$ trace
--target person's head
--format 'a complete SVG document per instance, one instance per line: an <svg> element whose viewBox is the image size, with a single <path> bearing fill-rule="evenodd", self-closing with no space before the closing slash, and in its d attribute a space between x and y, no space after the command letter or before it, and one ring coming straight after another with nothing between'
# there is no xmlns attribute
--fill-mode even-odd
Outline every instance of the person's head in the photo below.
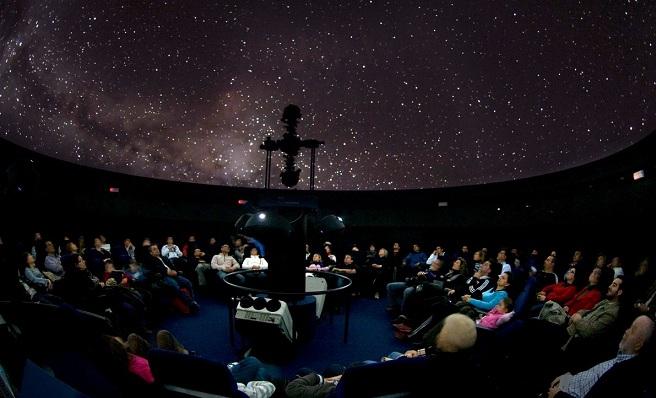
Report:
<svg viewBox="0 0 656 398"><path fill-rule="evenodd" d="M480 266L479 271L479 275L484 276L486 276L490 274L492 265L490 260L485 260Z"/></svg>
<svg viewBox="0 0 656 398"><path fill-rule="evenodd" d="M140 266L136 261L132 260L131 259L129 266L129 268L132 273L136 273L142 270Z"/></svg>
<svg viewBox="0 0 656 398"><path fill-rule="evenodd" d="M641 275L645 275L650 272L649 271L649 261L646 257L641 260L635 273L636 276Z"/></svg>
<svg viewBox="0 0 656 398"><path fill-rule="evenodd" d="M68 242L67 246L66 246L68 254L76 253L78 252L78 248L76 244L72 242Z"/></svg>
<svg viewBox="0 0 656 398"><path fill-rule="evenodd" d="M469 253L469 249L467 245L463 245L461 248L461 252L462 254L466 254Z"/></svg>
<svg viewBox="0 0 656 398"><path fill-rule="evenodd" d="M376 246L374 244L370 244L369 249L370 252L375 252L376 250Z"/></svg>
<svg viewBox="0 0 656 398"><path fill-rule="evenodd" d="M24 253L23 258L23 264L28 267L34 267L35 265L35 259L33 255L29 253Z"/></svg>
<svg viewBox="0 0 656 398"><path fill-rule="evenodd" d="M436 246L435 250L438 255L444 254L444 248L440 246Z"/></svg>
<svg viewBox="0 0 656 398"><path fill-rule="evenodd" d="M547 272L553 272L553 271L555 264L555 260L553 256L547 256L544 261L543 266L544 271Z"/></svg>
<svg viewBox="0 0 656 398"><path fill-rule="evenodd" d="M566 283L569 284L574 285L576 280L576 268L570 268L566 273L564 277Z"/></svg>
<svg viewBox="0 0 656 398"><path fill-rule="evenodd" d="M467 274L468 270L467 269L467 262L464 258L460 257L453 261L452 268L452 270L459 272L462 274Z"/></svg>
<svg viewBox="0 0 656 398"><path fill-rule="evenodd" d="M572 262L578 262L582 260L582 253L580 250L576 250L573 255L572 258Z"/></svg>
<svg viewBox="0 0 656 398"><path fill-rule="evenodd" d="M166 244L168 245L172 245L174 244L174 240L172 236L168 236L166 239Z"/></svg>
<svg viewBox="0 0 656 398"><path fill-rule="evenodd" d="M589 276L588 281L589 285L597 285L600 283L602 274L602 270L600 268L597 268L593 269Z"/></svg>
<svg viewBox="0 0 656 398"><path fill-rule="evenodd" d="M418 252L420 251L420 247L419 244L415 243L412 245L412 249L414 252Z"/></svg>
<svg viewBox="0 0 656 398"><path fill-rule="evenodd" d="M321 255L317 253L314 253L312 257L312 262L316 263L320 263L321 261Z"/></svg>
<svg viewBox="0 0 656 398"><path fill-rule="evenodd" d="M392 247L394 251L399 251L401 248L400 243L398 242L394 242Z"/></svg>
<svg viewBox="0 0 656 398"><path fill-rule="evenodd" d="M622 279L618 277L619 278L614 278L612 282L608 287L606 298L610 300L619 300L623 293L623 281Z"/></svg>
<svg viewBox="0 0 656 398"><path fill-rule="evenodd" d="M215 237L211 237L209 240L209 244L211 245L215 245L217 242L216 238Z"/></svg>
<svg viewBox="0 0 656 398"><path fill-rule="evenodd" d="M115 271L115 267L113 261L110 259L105 259L104 262L104 268L105 272L110 272Z"/></svg>
<svg viewBox="0 0 656 398"><path fill-rule="evenodd" d="M193 254L194 258L198 259L202 258L205 254L200 248L195 248Z"/></svg>
<svg viewBox="0 0 656 398"><path fill-rule="evenodd" d="M100 249L101 248L103 244L100 238L99 237L95 237L97 238L94 238L94 246L96 249Z"/></svg>
<svg viewBox="0 0 656 398"><path fill-rule="evenodd" d="M346 254L344 258L344 264L349 265L351 265L353 263L353 259L351 255L347 254Z"/></svg>
<svg viewBox="0 0 656 398"><path fill-rule="evenodd" d="M239 237L238 237L234 239L234 243L235 247L241 247L243 244L242 239Z"/></svg>
<svg viewBox="0 0 656 398"><path fill-rule="evenodd" d="M595 263L595 267L602 268L606 266L606 256L602 254L598 255Z"/></svg>
<svg viewBox="0 0 656 398"><path fill-rule="evenodd" d="M34 239L35 241L43 239L42 238L42 236L40 232L35 232L34 237Z"/></svg>
<svg viewBox="0 0 656 398"><path fill-rule="evenodd" d="M636 354L642 351L643 349L651 339L653 334L655 325L653 320L644 314L636 318L631 325L625 332L621 341L619 344L619 352L626 354Z"/></svg>
<svg viewBox="0 0 656 398"><path fill-rule="evenodd" d="M129 238L125 238L123 243L126 248L132 245L131 239Z"/></svg>
<svg viewBox="0 0 656 398"><path fill-rule="evenodd" d="M158 257L160 256L160 252L158 246L153 244L153 245L150 246L149 251L150 255L154 257Z"/></svg>
<svg viewBox="0 0 656 398"><path fill-rule="evenodd" d="M142 245L144 247L150 247L151 245L152 244L150 239L149 238L145 238L144 240L143 238Z"/></svg>
<svg viewBox="0 0 656 398"><path fill-rule="evenodd" d="M497 281L497 290L501 290L506 289L510 286L510 277L511 279L510 273L506 272L505 272L498 276L499 277Z"/></svg>
<svg viewBox="0 0 656 398"><path fill-rule="evenodd" d="M101 234L97 237L100 239L102 244L105 244L107 241L106 237L102 234Z"/></svg>
<svg viewBox="0 0 656 398"><path fill-rule="evenodd" d="M498 263L502 263L506 261L507 258L506 251L504 248L497 253L497 257L496 258Z"/></svg>
<svg viewBox="0 0 656 398"><path fill-rule="evenodd" d="M443 264L443 260L439 259L436 259L431 263L430 268L431 271L436 272L440 270Z"/></svg>
<svg viewBox="0 0 656 398"><path fill-rule="evenodd" d="M325 253L328 254L332 254L332 249L330 245L325 245L324 248Z"/></svg>
<svg viewBox="0 0 656 398"><path fill-rule="evenodd" d="M387 249L383 248L381 248L378 253L378 256L381 258L386 258L388 256L388 252Z"/></svg>
<svg viewBox="0 0 656 398"><path fill-rule="evenodd" d="M472 260L475 262L480 262L482 258L482 253L479 249L479 251L475 251L472 257Z"/></svg>
<svg viewBox="0 0 656 398"><path fill-rule="evenodd" d="M56 253L56 249L52 241L46 241L45 244L45 250L48 255L51 255Z"/></svg>
<svg viewBox="0 0 656 398"><path fill-rule="evenodd" d="M226 243L224 243L221 247L221 253L225 255L229 254L230 250L230 246Z"/></svg>
<svg viewBox="0 0 656 398"><path fill-rule="evenodd" d="M115 371L125 371L129 365L129 355L124 343L120 339L120 338L108 335L103 335L101 339L103 343L101 346L101 352L106 361L105 363L111 365Z"/></svg>
<svg viewBox="0 0 656 398"><path fill-rule="evenodd" d="M78 254L74 254L72 258L73 265L76 269L81 270L85 270L87 269L86 264L86 262L84 258Z"/></svg>
<svg viewBox="0 0 656 398"><path fill-rule="evenodd" d="M531 254L531 256L538 256L538 250L536 249L532 249Z"/></svg>
<svg viewBox="0 0 656 398"><path fill-rule="evenodd" d="M253 256L259 256L259 251L257 247L253 246L250 250L250 255Z"/></svg>
<svg viewBox="0 0 656 398"><path fill-rule="evenodd" d="M500 301L496 306L497 310L503 313L508 313L512 311L513 311L513 302L511 298L510 297L506 297Z"/></svg>
<svg viewBox="0 0 656 398"><path fill-rule="evenodd" d="M476 326L473 320L467 316L462 314L456 313L448 316L444 319L442 327L436 338L435 345L438 350L444 352L456 352L468 349L474 346L477 337Z"/></svg>
<svg viewBox="0 0 656 398"><path fill-rule="evenodd" d="M610 266L611 267L613 268L622 267L622 262L620 257L616 256L611 259Z"/></svg>
<svg viewBox="0 0 656 398"><path fill-rule="evenodd" d="M190 235L188 238L188 242L191 243L197 242L196 241L196 239L194 235Z"/></svg>

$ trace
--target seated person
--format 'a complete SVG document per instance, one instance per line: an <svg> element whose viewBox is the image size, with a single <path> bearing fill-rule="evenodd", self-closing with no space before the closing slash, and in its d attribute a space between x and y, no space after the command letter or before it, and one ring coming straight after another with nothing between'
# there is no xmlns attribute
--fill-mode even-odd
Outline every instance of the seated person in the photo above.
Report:
<svg viewBox="0 0 656 398"><path fill-rule="evenodd" d="M444 319L441 329L434 340L435 350L429 350L428 356L425 350L410 350L402 355L391 355L401 358L383 363L349 367L343 374L325 378L317 373L313 372L293 380L287 385L286 392L289 398L336 396L334 397L370 397L403 393L412 396L434 396L428 390L435 388L434 393L438 393L442 396L469 396L473 391L462 387L475 371L468 351L474 346L477 336L475 324L472 320L461 314L453 314ZM426 382L437 375L450 383L440 383L439 387L433 387L434 383ZM481 391L476 390L477 397Z"/></svg>
<svg viewBox="0 0 656 398"><path fill-rule="evenodd" d="M168 258L161 256L157 245L151 245L149 255L144 264L148 273L149 279L154 283L160 283L169 289L173 294L184 302L188 306L190 311L197 312L200 308L199 304L195 301L192 284L189 280L182 276L181 272L176 270Z"/></svg>
<svg viewBox="0 0 656 398"><path fill-rule="evenodd" d="M234 272L240 269L240 264L237 259L230 254L230 247L226 242L220 247L220 252L212 257L210 265L212 269L217 271L220 278L224 279L227 274Z"/></svg>
<svg viewBox="0 0 656 398"><path fill-rule="evenodd" d="M507 289L510 285L510 273L504 272L499 277L497 281L497 286L495 290L483 293L481 299L479 300L473 298L469 295L462 296L463 302L479 311L488 311L495 307L501 300L508 297Z"/></svg>
<svg viewBox="0 0 656 398"><path fill-rule="evenodd" d="M545 302L552 301L564 306L565 303L573 298L576 294L577 290L575 276L577 271L576 268L570 268L564 276L564 281L546 286L536 294L536 299L538 303L531 308L531 313L535 316L537 316L543 307Z"/></svg>
<svg viewBox="0 0 656 398"><path fill-rule="evenodd" d="M60 278L64 275L64 270L61 261L61 257L57 253L55 245L50 241L46 241L45 246L46 252L46 256L44 262L44 266L46 270L54 275L55 277Z"/></svg>
<svg viewBox="0 0 656 398"><path fill-rule="evenodd" d="M129 282L129 279L125 272L117 270L114 265L113 260L107 258L104 262L104 272L102 280L106 286L115 286L120 284L122 286L127 286Z"/></svg>
<svg viewBox="0 0 656 398"><path fill-rule="evenodd" d="M478 268L474 274L465 281L466 286L464 294L468 294L475 299L480 299L483 292L493 289L495 285L493 279L489 276L492 269L491 261L485 260L483 263L479 264Z"/></svg>
<svg viewBox="0 0 656 398"><path fill-rule="evenodd" d="M321 255L317 253L316 253L312 255L312 259L310 263L306 266L306 271L310 272L315 271L327 271L331 268L328 264L324 265Z"/></svg>
<svg viewBox="0 0 656 398"><path fill-rule="evenodd" d="M250 257L244 259L244 261L242 265L242 269L251 270L264 270L268 269L268 265L267 260L259 256L259 250L256 246L252 246L250 250Z"/></svg>
<svg viewBox="0 0 656 398"><path fill-rule="evenodd" d="M205 260L206 254L203 250L198 247L194 247L188 262L189 269L193 269L196 275L198 286L207 286L207 282L205 274L205 271L210 269L212 265Z"/></svg>
<svg viewBox="0 0 656 398"><path fill-rule="evenodd" d="M432 283L439 280L442 285L440 280L441 270L444 261L436 258L431 264L428 270L424 271L419 271L414 278L409 278L403 282L393 282L388 284L387 287L389 305L386 309L391 312L399 311L400 309L401 314L407 314L406 302L408 302L408 298L416 291L416 287L418 283L427 282Z"/></svg>
<svg viewBox="0 0 656 398"><path fill-rule="evenodd" d="M25 253L23 259L24 257L24 274L27 281L35 288L43 292L52 290L53 284L36 266L36 262L34 256L28 253Z"/></svg>
<svg viewBox="0 0 656 398"><path fill-rule="evenodd" d="M653 336L654 328L654 321L646 316L639 316L633 322L631 326L625 333L619 345L619 349L616 357L607 361L601 363L587 370L574 375L566 373L556 378L551 384L548 393L548 398L559 397L585 397L594 388L596 383L608 372L623 362L634 358L641 353ZM606 396L617 396L610 394Z"/></svg>
<svg viewBox="0 0 656 398"><path fill-rule="evenodd" d="M487 329L495 329L497 328L509 320L513 315L513 303L511 298L507 297L502 300L491 310L476 322L478 323L476 324Z"/></svg>
<svg viewBox="0 0 656 398"><path fill-rule="evenodd" d="M354 262L354 260L351 254L346 254L343 261L343 264L338 266L333 267L331 271L335 273L348 276L352 281L353 285L352 290L354 295L359 293L359 289L358 266ZM341 287L345 282L340 278L337 282L337 287Z"/></svg>

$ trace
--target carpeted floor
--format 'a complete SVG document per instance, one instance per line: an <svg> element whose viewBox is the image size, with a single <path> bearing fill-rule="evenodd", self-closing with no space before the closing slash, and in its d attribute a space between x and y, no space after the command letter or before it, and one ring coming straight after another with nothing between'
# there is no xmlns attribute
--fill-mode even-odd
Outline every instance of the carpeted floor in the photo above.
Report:
<svg viewBox="0 0 656 398"><path fill-rule="evenodd" d="M385 310L387 299L353 298L351 308L350 324L347 343L343 343L344 325L344 309L331 317L325 314L317 323L313 335L306 341L283 347L286 355L260 355L254 349L253 356L263 356L264 361L280 366L285 376L292 377L298 368L307 367L320 372L331 364L340 364L346 366L354 362L370 359L375 360L392 351L405 351L409 345L394 338L388 315ZM199 314L187 316L181 315L172 315L162 322L161 327L174 333L185 346L199 355L211 359L227 363L239 360L245 346L239 334L235 332L235 346L231 345L229 337L228 316L227 304L213 297L200 297L201 310Z"/></svg>

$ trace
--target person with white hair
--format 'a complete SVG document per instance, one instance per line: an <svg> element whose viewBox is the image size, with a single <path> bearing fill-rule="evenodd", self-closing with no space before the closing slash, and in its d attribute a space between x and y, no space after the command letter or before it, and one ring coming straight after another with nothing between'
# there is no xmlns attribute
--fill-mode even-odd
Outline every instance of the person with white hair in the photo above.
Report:
<svg viewBox="0 0 656 398"><path fill-rule="evenodd" d="M556 378L551 384L547 395L549 398L558 397L585 397L599 380L608 372L613 368L625 361L632 359L642 352L653 335L655 324L653 320L647 316L642 315L636 318L631 325L625 332L618 348L618 352L616 357L607 361L600 363L589 369L576 374L566 373Z"/></svg>

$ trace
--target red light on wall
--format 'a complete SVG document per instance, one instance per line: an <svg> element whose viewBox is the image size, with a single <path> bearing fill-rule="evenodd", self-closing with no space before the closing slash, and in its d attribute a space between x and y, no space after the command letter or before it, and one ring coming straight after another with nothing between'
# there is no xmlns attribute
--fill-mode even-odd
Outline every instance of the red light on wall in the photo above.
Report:
<svg viewBox="0 0 656 398"><path fill-rule="evenodd" d="M109 187L109 192L112 193L119 193L120 189L117 187Z"/></svg>
<svg viewBox="0 0 656 398"><path fill-rule="evenodd" d="M243 199L239 199L237 202L238 205L246 205L248 202L248 200Z"/></svg>

